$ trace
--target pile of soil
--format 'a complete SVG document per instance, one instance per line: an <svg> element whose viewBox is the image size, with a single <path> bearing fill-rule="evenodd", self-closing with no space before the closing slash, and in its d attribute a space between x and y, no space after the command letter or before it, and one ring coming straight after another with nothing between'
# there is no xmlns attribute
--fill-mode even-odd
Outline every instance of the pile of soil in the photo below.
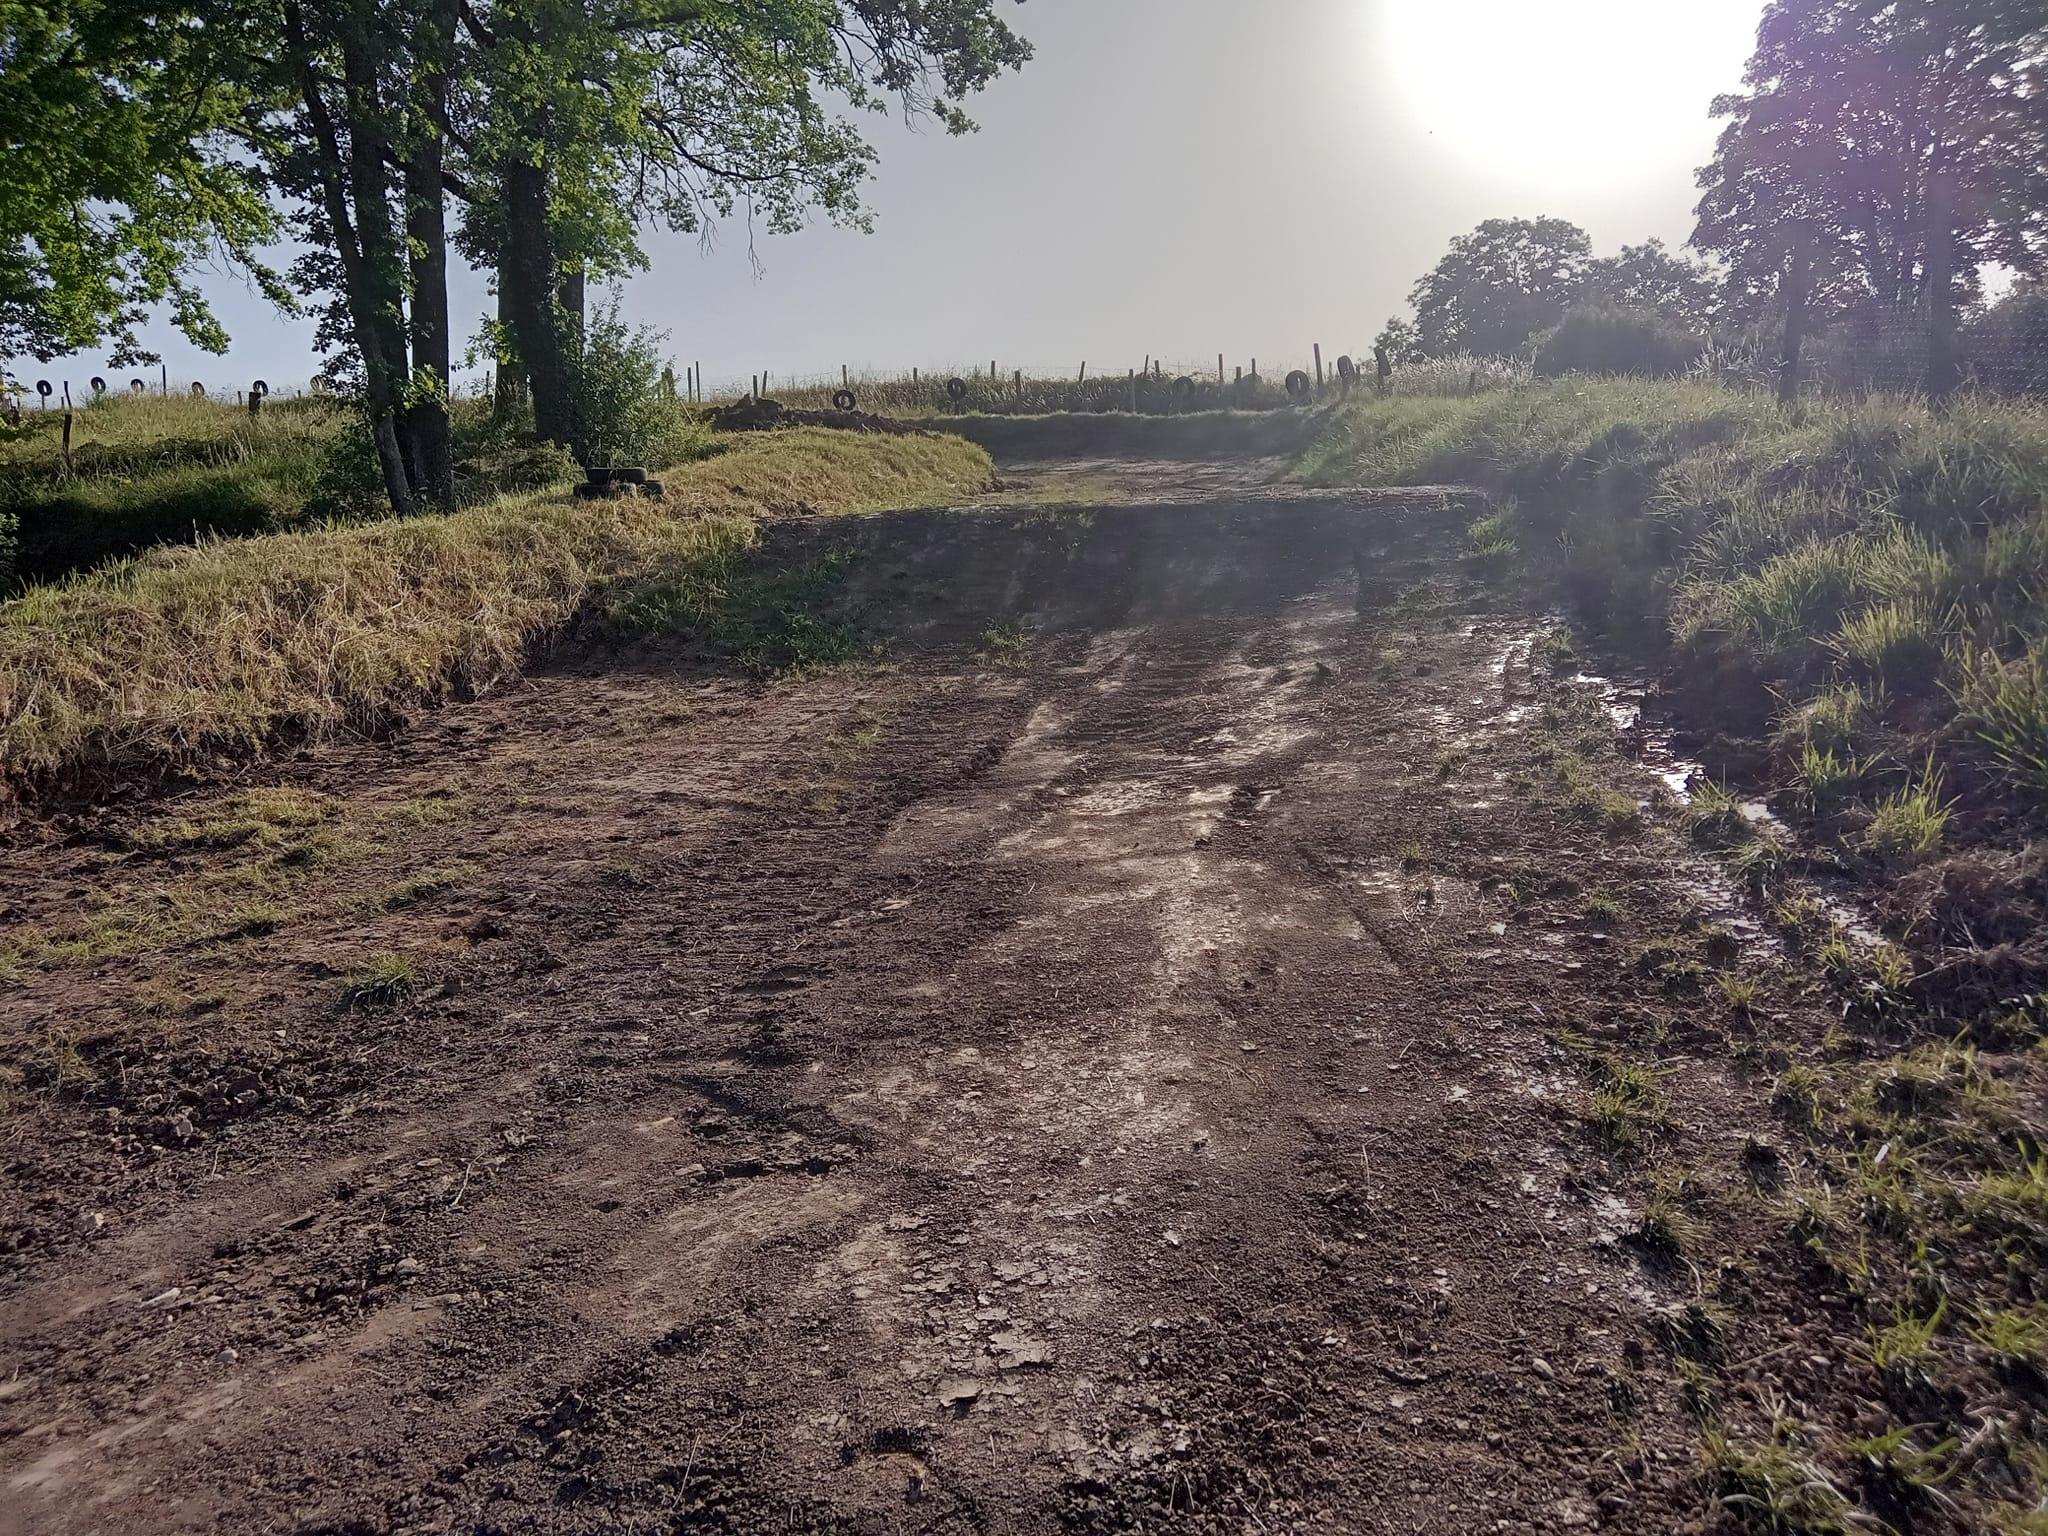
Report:
<svg viewBox="0 0 2048 1536"><path fill-rule="evenodd" d="M774 399L750 397L712 411L711 424L715 431L760 431L799 427L822 427L864 433L882 433L892 435L928 435L921 429L893 419L853 410L807 410L787 407Z"/></svg>

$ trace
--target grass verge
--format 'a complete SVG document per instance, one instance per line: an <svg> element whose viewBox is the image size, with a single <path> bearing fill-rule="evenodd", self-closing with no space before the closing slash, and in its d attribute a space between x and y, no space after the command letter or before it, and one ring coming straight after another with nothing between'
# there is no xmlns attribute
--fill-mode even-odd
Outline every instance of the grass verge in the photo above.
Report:
<svg viewBox="0 0 2048 1536"><path fill-rule="evenodd" d="M285 740L377 727L404 711L504 677L602 590L627 580L700 576L703 601L716 602L721 577L752 542L757 514L778 511L847 512L952 501L986 486L991 470L985 453L959 439L803 431L760 436L667 476L668 499L575 503L557 493L529 493L456 514L163 548L0 605L0 792L13 799L127 775L175 773Z"/></svg>

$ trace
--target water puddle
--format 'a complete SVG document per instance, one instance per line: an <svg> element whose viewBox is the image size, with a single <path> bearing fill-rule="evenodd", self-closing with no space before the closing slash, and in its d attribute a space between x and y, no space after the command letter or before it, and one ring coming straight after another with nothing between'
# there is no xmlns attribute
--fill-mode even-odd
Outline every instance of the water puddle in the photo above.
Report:
<svg viewBox="0 0 2048 1536"><path fill-rule="evenodd" d="M1648 685L1581 669L1563 681L1591 693L1626 743L1633 758L1676 805L1683 807L1693 803L1700 785L1713 782L1701 763L1679 752L1668 728L1651 720L1646 707ZM1720 861L1701 854L1676 873L1706 914L1745 940L1772 950L1783 946L1753 915L1750 898ZM1488 670L1500 682L1502 699L1480 731L1520 726L1536 713L1536 704L1516 701L1515 673L1532 665L1535 644L1546 632L1565 625L1562 615L1551 614L1538 625L1511 634L1488 656ZM1816 890L1812 893L1844 936L1867 949L1887 941L1867 914L1841 893ZM1739 799L1737 809L1754 828L1792 840L1790 829L1762 798ZM1452 711L1440 708L1433 713L1440 727L1452 726ZM1471 733L1454 738L1454 745L1470 745ZM1470 636L1480 633L1476 620L1461 632Z"/></svg>

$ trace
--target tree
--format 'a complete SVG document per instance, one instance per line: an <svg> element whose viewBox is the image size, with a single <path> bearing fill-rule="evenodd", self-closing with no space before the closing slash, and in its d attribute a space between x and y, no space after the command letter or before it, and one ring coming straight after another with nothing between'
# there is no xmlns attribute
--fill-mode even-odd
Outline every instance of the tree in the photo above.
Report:
<svg viewBox="0 0 2048 1536"><path fill-rule="evenodd" d="M1400 316L1391 316L1375 340L1375 350L1384 349L1390 363L1397 366L1423 361L1428 356L1422 349L1414 324Z"/></svg>
<svg viewBox="0 0 2048 1536"><path fill-rule="evenodd" d="M1698 174L1702 195L1693 243L1727 262L1733 291L1756 309L1785 292L1824 312L1863 303L1891 316L1923 311L1938 354L1959 305L1978 293L1982 269L1994 262L2031 274L2048 258L2048 94L2042 87L2048 23L2039 6L2004 0L1774 0L1763 16L1742 92L1717 99L1714 114L1727 119L1713 161Z"/></svg>
<svg viewBox="0 0 2048 1536"><path fill-rule="evenodd" d="M279 304L290 303L280 280L256 256L280 229L260 169L236 149L249 93L238 84L251 21L239 10L227 10L206 28L191 26L184 7L105 0L0 0L0 51L7 87L0 95L0 197L0 358L27 354L44 360L68 351L110 345L116 364L146 359L134 332L152 306L167 304L171 321L196 344L216 352L226 349L226 334L188 276L194 264L219 252L246 269Z"/></svg>
<svg viewBox="0 0 2048 1536"><path fill-rule="evenodd" d="M1670 252L1660 240L1653 238L1637 246L1623 246L1616 256L1595 259L1589 266L1580 298L1603 301L1610 306L1648 313L1693 332L1706 333L1714 320L1721 286L1719 275L1707 264L1686 254Z"/></svg>
<svg viewBox="0 0 2048 1536"><path fill-rule="evenodd" d="M1458 353L1510 358L1527 352L1535 335L1556 325L1583 287L1590 264L1590 245L1585 232L1564 220L1492 219L1453 241L1448 252L1412 289L1417 345L1424 355L1437 357Z"/></svg>
<svg viewBox="0 0 2048 1536"><path fill-rule="evenodd" d="M795 229L815 210L839 223L867 226L858 193L875 153L840 109L877 110L892 100L907 117L931 116L955 134L972 129L960 100L1028 59L1031 50L995 13L997 0L761 0L742 6L699 0L462 0L461 25L477 56L478 112L463 154L476 192L461 229L471 259L496 265L511 340L529 377L537 430L584 453L588 434L578 401L575 316L563 304L562 277L610 277L645 262L636 236L644 224L697 233L741 210L773 232Z"/></svg>

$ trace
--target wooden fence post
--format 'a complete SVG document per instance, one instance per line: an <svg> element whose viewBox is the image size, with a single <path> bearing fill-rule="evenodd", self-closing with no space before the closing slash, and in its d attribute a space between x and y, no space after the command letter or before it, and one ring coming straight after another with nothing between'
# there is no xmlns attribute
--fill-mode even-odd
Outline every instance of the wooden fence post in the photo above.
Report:
<svg viewBox="0 0 2048 1536"><path fill-rule="evenodd" d="M1015 370L1015 389L1017 399L1021 402L1024 393L1023 386L1023 378L1021 368Z"/></svg>
<svg viewBox="0 0 2048 1536"><path fill-rule="evenodd" d="M1137 371L1132 369L1129 380L1129 389L1130 409L1134 414L1137 410L1138 393L1136 380L1137 376Z"/></svg>
<svg viewBox="0 0 2048 1536"><path fill-rule="evenodd" d="M1225 382L1225 358L1223 354L1219 354L1218 359L1218 381L1219 389L1222 388Z"/></svg>
<svg viewBox="0 0 2048 1536"><path fill-rule="evenodd" d="M1322 394L1324 386L1324 376L1320 342L1313 344L1315 373L1315 387L1318 398Z"/></svg>
<svg viewBox="0 0 2048 1536"><path fill-rule="evenodd" d="M1087 365L1084 359L1080 366L1079 374L1077 382L1084 384L1086 379L1086 371Z"/></svg>

